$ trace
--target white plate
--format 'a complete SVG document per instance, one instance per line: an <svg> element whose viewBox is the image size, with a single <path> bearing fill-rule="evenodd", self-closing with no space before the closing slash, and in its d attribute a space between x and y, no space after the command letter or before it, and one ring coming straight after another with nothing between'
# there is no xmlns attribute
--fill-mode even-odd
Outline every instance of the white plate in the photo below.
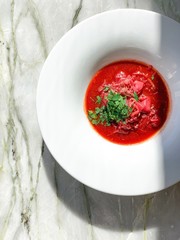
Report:
<svg viewBox="0 0 180 240"><path fill-rule="evenodd" d="M179 157L180 149L180 110L179 106L180 98L180 25L174 21L166 17L153 12L143 10L121 9L102 13L92 17L79 24L63 36L53 49L50 54L45 63L41 73L37 93L37 108L38 118L43 137L49 149L54 157L65 170L74 177L83 183L93 188L109 193L121 195L137 195L149 193L157 191L167 187L180 180L180 161ZM133 145L125 146L112 143L107 141L95 132L89 123L83 109L83 104L85 92L89 82L96 71L109 63L119 60L128 58L140 60L153 65L163 76L166 80L170 89L172 106L169 118L163 130L157 135L142 143Z"/></svg>

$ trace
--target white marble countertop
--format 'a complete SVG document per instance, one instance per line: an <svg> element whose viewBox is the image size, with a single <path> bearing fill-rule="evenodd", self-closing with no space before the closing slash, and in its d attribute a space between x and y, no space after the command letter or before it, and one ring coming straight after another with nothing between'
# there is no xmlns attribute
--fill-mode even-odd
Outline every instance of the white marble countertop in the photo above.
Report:
<svg viewBox="0 0 180 240"><path fill-rule="evenodd" d="M74 179L61 168L52 157L47 148L43 143L37 120L35 103L36 95L36 89L40 72L47 55L55 44L69 29L80 21L97 13L116 8L138 8L152 10L166 15L180 22L180 0L71 0L0 0L0 142L0 240L54 240L58 239L65 240L151 240L180 240L180 183L166 190L150 195L134 197L115 196L102 193L85 186Z"/></svg>

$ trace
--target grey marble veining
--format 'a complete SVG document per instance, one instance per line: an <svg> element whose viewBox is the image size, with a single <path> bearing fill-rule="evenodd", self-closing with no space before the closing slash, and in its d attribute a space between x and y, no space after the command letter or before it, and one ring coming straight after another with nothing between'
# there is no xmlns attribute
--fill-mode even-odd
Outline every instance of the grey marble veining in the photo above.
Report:
<svg viewBox="0 0 180 240"><path fill-rule="evenodd" d="M36 240L54 240L58 239L67 240L120 240L150 240L180 240L180 183L161 192L144 196L133 197L115 196L96 191L80 183L63 170L52 157L43 142L37 121L35 104L36 96L36 89L40 72L47 55L56 43L68 30L79 22L97 13L118 8L138 8L152 10L168 16L180 22L180 0L75 0L0 0L0 142L0 240L24 240L29 239Z"/></svg>

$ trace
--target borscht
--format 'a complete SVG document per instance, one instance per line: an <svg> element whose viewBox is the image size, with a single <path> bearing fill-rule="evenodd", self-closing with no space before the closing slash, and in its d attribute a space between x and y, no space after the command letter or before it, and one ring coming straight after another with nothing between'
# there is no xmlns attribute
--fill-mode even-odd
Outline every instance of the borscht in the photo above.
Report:
<svg viewBox="0 0 180 240"><path fill-rule="evenodd" d="M85 110L90 123L97 132L106 139L112 142L120 144L132 144L141 142L151 137L161 129L167 119L170 103L168 91L167 87L162 77L154 67L141 62L130 60L125 60L117 62L108 65L99 70L94 76L90 82L85 95Z"/></svg>

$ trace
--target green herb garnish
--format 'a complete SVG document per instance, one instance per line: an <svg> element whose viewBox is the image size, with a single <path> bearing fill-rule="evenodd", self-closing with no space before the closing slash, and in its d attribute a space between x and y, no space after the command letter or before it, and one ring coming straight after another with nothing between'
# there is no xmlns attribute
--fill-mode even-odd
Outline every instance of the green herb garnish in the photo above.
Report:
<svg viewBox="0 0 180 240"><path fill-rule="evenodd" d="M126 98L119 94L112 91L111 90L107 96L107 104L100 107L96 107L94 111L90 110L88 111L88 115L89 119L94 125L101 124L108 126L109 126L113 123L118 123L121 121L125 123L126 118L128 118L130 113L132 112L132 108L129 107L126 102ZM100 99L102 100L98 95L97 97L97 101L99 104Z"/></svg>
<svg viewBox="0 0 180 240"><path fill-rule="evenodd" d="M97 119L97 115L94 111L90 110L88 112L88 116L90 120Z"/></svg>
<svg viewBox="0 0 180 240"><path fill-rule="evenodd" d="M102 100L103 99L99 96L95 97L97 98L96 103L100 104Z"/></svg>
<svg viewBox="0 0 180 240"><path fill-rule="evenodd" d="M105 92L107 92L110 88L107 86L105 86L103 90Z"/></svg>
<svg viewBox="0 0 180 240"><path fill-rule="evenodd" d="M134 92L134 97L137 102L139 99L139 98L136 92Z"/></svg>

